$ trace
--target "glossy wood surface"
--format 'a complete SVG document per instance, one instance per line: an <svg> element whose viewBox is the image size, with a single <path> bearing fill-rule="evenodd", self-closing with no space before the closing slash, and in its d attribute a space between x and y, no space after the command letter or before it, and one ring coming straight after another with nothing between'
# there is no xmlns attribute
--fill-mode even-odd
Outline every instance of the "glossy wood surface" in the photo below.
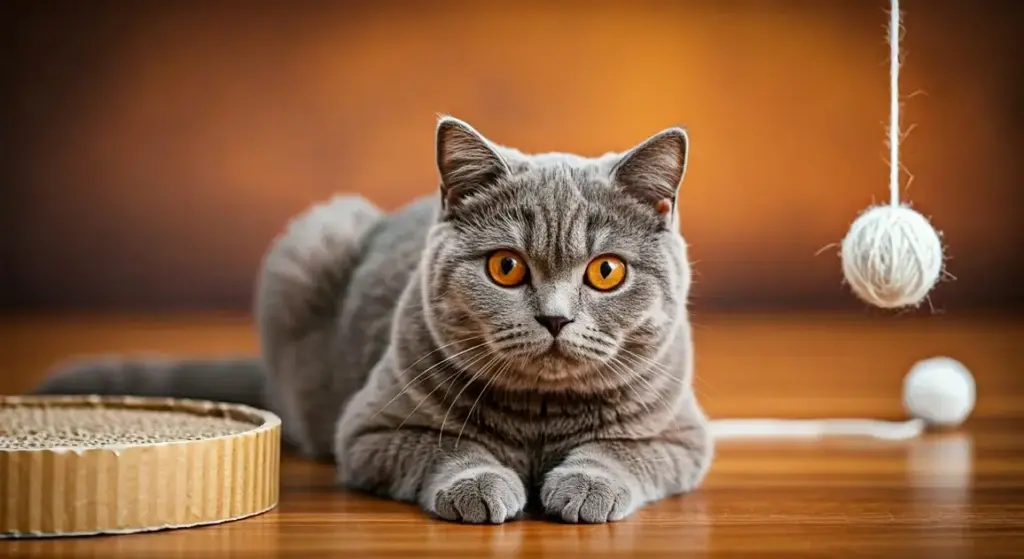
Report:
<svg viewBox="0 0 1024 559"><path fill-rule="evenodd" d="M416 508L340 491L332 484L332 467L289 457L282 466L282 501L277 509L259 517L218 526L141 535L53 540L0 541L0 556L207 556L230 554L249 557L437 557L690 556L957 557L1019 556L1024 549L1024 406L1024 321L1003 318L776 316L697 316L699 391L713 416L814 415L901 417L899 393L903 372L917 359L942 353L968 363L977 378L979 395L976 413L964 428L907 442L891 443L855 440L723 442L711 474L699 492L651 505L626 521L608 525L574 526L531 520L499 526L463 526L427 519ZM245 318L207 316L163 319L53 318L8 319L0 323L0 393L26 391L52 363L78 353L154 350L207 355L254 351L255 341Z"/></svg>

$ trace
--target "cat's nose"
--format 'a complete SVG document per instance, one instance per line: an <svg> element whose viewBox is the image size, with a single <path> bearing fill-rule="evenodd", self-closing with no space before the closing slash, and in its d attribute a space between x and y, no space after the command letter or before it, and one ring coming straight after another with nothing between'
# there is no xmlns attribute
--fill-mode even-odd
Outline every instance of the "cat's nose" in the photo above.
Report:
<svg viewBox="0 0 1024 559"><path fill-rule="evenodd" d="M553 336L557 336L564 326L572 322L572 320L564 316L554 316L540 315L535 317L537 321L549 331Z"/></svg>

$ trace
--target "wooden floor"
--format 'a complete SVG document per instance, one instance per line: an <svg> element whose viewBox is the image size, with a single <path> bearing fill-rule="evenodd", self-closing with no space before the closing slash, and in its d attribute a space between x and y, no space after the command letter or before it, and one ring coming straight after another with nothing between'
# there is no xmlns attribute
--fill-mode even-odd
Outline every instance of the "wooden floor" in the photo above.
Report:
<svg viewBox="0 0 1024 559"><path fill-rule="evenodd" d="M288 457L282 468L282 498L278 509L256 518L212 527L141 535L53 540L0 541L0 556L210 556L229 553L244 556L430 557L655 556L753 556L990 557L1024 555L1024 321L1003 318L778 316L697 316L698 391L712 416L763 416L866 415L899 419L901 377L914 360L944 353L970 365L978 381L979 404L971 421L961 430L901 443L854 441L723 443L708 481L698 492L652 505L625 521L608 525L576 526L529 520L498 526L463 526L427 519L416 508L345 493L333 486L331 467ZM0 323L0 394L27 390L52 363L79 353L153 350L207 355L255 351L255 341L245 318L205 317L140 320L86 317L8 319Z"/></svg>

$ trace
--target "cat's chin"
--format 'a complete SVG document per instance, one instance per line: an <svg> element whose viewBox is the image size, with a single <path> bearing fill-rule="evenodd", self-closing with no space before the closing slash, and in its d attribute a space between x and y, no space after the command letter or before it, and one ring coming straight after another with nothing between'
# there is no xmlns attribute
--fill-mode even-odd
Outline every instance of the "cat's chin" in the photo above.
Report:
<svg viewBox="0 0 1024 559"><path fill-rule="evenodd" d="M578 386L601 364L553 343L550 347L531 356L525 360L520 377L524 386L536 389L556 389L560 390L570 386Z"/></svg>
<svg viewBox="0 0 1024 559"><path fill-rule="evenodd" d="M545 370L564 371L571 371L585 366L590 360L586 355L581 353L570 344L563 341L556 340L552 340L534 354L531 359Z"/></svg>

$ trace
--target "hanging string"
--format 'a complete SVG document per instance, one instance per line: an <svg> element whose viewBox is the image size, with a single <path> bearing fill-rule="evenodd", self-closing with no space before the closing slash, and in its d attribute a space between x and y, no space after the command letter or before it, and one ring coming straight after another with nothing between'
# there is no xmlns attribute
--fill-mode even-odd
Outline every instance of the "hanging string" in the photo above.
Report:
<svg viewBox="0 0 1024 559"><path fill-rule="evenodd" d="M890 154L890 185L891 205L899 206L899 178L900 164L899 160L900 128L900 104L899 100L900 44L901 16L899 5L899 0L891 0L891 4L888 37L890 48L890 122L888 131Z"/></svg>

